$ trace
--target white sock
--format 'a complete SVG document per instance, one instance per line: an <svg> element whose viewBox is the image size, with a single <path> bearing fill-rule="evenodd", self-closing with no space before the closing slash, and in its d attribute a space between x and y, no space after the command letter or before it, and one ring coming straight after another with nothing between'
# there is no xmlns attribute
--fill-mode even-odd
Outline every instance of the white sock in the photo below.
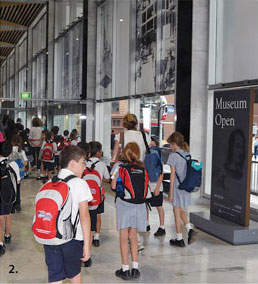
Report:
<svg viewBox="0 0 258 284"><path fill-rule="evenodd" d="M192 227L191 223L189 223L185 225L185 227L189 233L190 229L192 229Z"/></svg>
<svg viewBox="0 0 258 284"><path fill-rule="evenodd" d="M132 268L134 269L138 269L139 267L139 263L137 262L132 262Z"/></svg>
<svg viewBox="0 0 258 284"><path fill-rule="evenodd" d="M0 246L3 246L3 242L0 242Z"/></svg>
<svg viewBox="0 0 258 284"><path fill-rule="evenodd" d="M4 234L5 237L10 237L10 233L9 235Z"/></svg>
<svg viewBox="0 0 258 284"><path fill-rule="evenodd" d="M182 240L183 238L182 233L177 233L177 238L175 239L179 240Z"/></svg>
<svg viewBox="0 0 258 284"><path fill-rule="evenodd" d="M95 232L94 239L95 240L99 240L99 238L100 234L96 233Z"/></svg>
<svg viewBox="0 0 258 284"><path fill-rule="evenodd" d="M165 230L165 226L164 225L160 225L159 227L164 230Z"/></svg>
<svg viewBox="0 0 258 284"><path fill-rule="evenodd" d="M128 270L129 270L129 265L123 265L122 263L122 271L124 272Z"/></svg>

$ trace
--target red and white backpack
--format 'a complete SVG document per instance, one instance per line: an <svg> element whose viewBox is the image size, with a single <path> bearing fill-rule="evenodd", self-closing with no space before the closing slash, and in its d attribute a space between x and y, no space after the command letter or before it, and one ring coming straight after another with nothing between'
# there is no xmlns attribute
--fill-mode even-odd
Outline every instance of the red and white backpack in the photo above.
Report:
<svg viewBox="0 0 258 284"><path fill-rule="evenodd" d="M65 138L64 141L64 145L65 147L71 145L71 139L69 138Z"/></svg>
<svg viewBox="0 0 258 284"><path fill-rule="evenodd" d="M105 192L102 186L102 179L99 173L95 168L96 164L100 161L96 161L95 163L92 163L91 168L87 167L83 173L82 179L84 179L87 183L91 191L91 192L93 199L93 200L88 203L90 211L96 209L98 205L102 203L102 202L105 198Z"/></svg>
<svg viewBox="0 0 258 284"><path fill-rule="evenodd" d="M49 141L45 141L47 142L44 144L42 156L42 160L45 161L51 161L53 158L54 147L53 146L53 142Z"/></svg>
<svg viewBox="0 0 258 284"><path fill-rule="evenodd" d="M32 230L36 241L42 244L47 245L59 245L67 242L73 239L76 233L76 229L79 221L79 209L74 223L72 223L72 198L69 187L67 182L76 176L71 175L64 179L61 179L56 176L49 182L44 185L40 190L37 195L35 201L35 214L33 220Z"/></svg>

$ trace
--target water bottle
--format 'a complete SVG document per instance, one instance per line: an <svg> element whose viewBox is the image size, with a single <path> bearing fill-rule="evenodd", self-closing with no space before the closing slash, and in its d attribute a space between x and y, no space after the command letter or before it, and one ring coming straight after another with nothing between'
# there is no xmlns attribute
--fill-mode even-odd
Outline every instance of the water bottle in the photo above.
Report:
<svg viewBox="0 0 258 284"><path fill-rule="evenodd" d="M122 198L123 198L125 194L124 193L124 187L122 182L122 178L120 177L117 178L116 189L117 195Z"/></svg>

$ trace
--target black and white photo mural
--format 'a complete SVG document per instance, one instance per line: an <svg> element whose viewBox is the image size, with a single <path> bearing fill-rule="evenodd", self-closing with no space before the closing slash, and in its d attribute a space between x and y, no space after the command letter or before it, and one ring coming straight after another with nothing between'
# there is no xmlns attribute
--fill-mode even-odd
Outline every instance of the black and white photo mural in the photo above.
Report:
<svg viewBox="0 0 258 284"><path fill-rule="evenodd" d="M173 93L175 89L175 76L176 70L175 66L176 50L176 34L177 0L105 0L100 2L98 9L97 40L98 44L97 53L97 98L104 99L114 97L124 97L132 95L149 94L155 94L158 92Z"/></svg>
<svg viewBox="0 0 258 284"><path fill-rule="evenodd" d="M173 91L175 88L175 68L176 46L176 0L137 0L136 19L136 59L136 94L141 94L158 92L163 91Z"/></svg>

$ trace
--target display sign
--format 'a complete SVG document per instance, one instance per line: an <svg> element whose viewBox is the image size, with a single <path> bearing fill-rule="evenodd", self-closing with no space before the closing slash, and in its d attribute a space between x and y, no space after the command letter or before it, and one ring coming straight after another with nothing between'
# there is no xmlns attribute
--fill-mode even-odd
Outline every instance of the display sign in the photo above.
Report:
<svg viewBox="0 0 258 284"><path fill-rule="evenodd" d="M166 112L169 113L174 113L174 106L167 106L166 108Z"/></svg>
<svg viewBox="0 0 258 284"><path fill-rule="evenodd" d="M213 143L212 170L211 201L211 213L241 225L248 226L249 222L250 198L250 180L251 158L252 121L253 105L253 91L250 92L250 89L235 89L237 90L219 91L214 93Z"/></svg>
<svg viewBox="0 0 258 284"><path fill-rule="evenodd" d="M31 97L31 93L29 92L21 92L20 94L20 98L23 99L30 99Z"/></svg>

